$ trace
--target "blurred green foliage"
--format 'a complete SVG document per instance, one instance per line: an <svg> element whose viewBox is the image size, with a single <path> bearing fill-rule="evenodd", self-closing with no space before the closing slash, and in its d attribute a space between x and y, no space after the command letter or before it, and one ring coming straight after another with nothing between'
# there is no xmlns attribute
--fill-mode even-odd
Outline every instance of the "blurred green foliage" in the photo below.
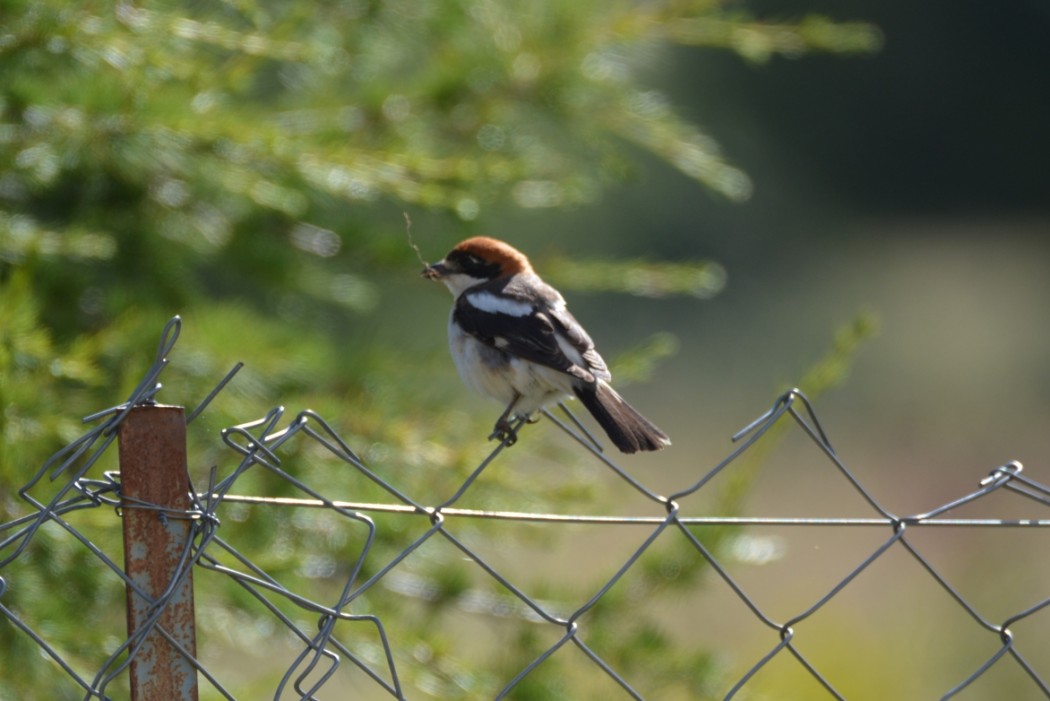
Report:
<svg viewBox="0 0 1050 701"><path fill-rule="evenodd" d="M131 3L1 0L0 5L0 489L0 522L25 512L15 492L46 458L83 431L77 418L125 398L144 372L164 321L178 312L187 322L160 400L194 406L237 359L247 364L229 390L193 425L190 453L198 480L213 463L228 471L234 458L222 450L215 431L262 415L276 403L316 410L334 420L343 435L411 492L449 495L478 460L477 443L489 420L448 409L442 391L456 381L439 344L414 345L407 330L417 265L397 212L437 212L434 225L449 231L505 207L554 207L590 203L631 169L629 143L657 155L700 184L733 200L747 199L748 177L722 158L714 141L679 116L663 96L639 83L637 68L667 42L731 49L753 62L812 51L871 52L881 41L875 28L813 16L793 23L762 21L735 3L705 0L638 3L616 0L275 2ZM3 604L21 613L89 678L121 638L119 581L60 533L46 528L10 570ZM224 514L224 535L281 577L304 575L303 552L347 562L362 535L322 517L232 504ZM424 561L416 569L439 580L441 594L418 621L398 621L429 653L408 655L406 676L420 695L446 699L486 697L508 677L483 675L468 682L445 631L426 622L454 603L468 583L460 571ZM673 653L654 623L621 635L597 608L590 616L595 638L605 654L667 698L696 698L711 667L704 653ZM724 285L724 271L714 263L550 262L558 285L643 294L712 296ZM0 625L0 698L79 698L22 633ZM471 492L492 508L530 508L588 495L585 478L561 467L550 491L536 495L523 475L507 471ZM251 604L234 584L202 576L214 598L202 603L202 638L233 647L266 637L225 626ZM354 500L382 499L377 487L348 473L319 450L301 446L284 455L286 468ZM554 660L515 691L515 698L583 698ZM108 548L115 548L118 520L99 510L70 518ZM636 377L675 343L659 335L624 362ZM519 649L504 662L511 676L545 644L523 623ZM394 519L380 533L376 553L394 553L417 533ZM279 495L288 485L258 471L245 476L241 489ZM532 459L555 459L550 448L537 446ZM364 608L385 596L377 587Z"/></svg>

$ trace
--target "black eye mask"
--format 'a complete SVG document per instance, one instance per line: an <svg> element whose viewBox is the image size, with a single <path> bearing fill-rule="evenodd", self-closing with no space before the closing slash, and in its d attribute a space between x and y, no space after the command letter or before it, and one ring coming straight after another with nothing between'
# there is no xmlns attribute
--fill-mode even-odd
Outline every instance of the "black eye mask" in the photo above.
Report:
<svg viewBox="0 0 1050 701"><path fill-rule="evenodd" d="M486 262L474 255L460 251L453 251L446 258L446 260L458 267L461 272L475 278L489 279L497 277L500 272L500 267L498 263L492 263Z"/></svg>

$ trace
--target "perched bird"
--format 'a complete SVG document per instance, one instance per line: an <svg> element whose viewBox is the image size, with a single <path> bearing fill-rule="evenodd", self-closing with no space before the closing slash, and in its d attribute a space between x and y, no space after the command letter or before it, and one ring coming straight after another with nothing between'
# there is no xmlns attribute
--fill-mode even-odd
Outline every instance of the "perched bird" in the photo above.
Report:
<svg viewBox="0 0 1050 701"><path fill-rule="evenodd" d="M441 261L425 266L422 277L443 282L455 298L448 327L451 352L461 378L474 391L507 403L491 437L513 443L516 439L511 423L514 418L530 419L542 407L575 395L600 424L614 444L624 453L657 450L671 444L667 435L627 403L610 385L611 374L586 331L568 310L561 294L538 276L525 255L506 243L489 237L473 237L460 242Z"/></svg>

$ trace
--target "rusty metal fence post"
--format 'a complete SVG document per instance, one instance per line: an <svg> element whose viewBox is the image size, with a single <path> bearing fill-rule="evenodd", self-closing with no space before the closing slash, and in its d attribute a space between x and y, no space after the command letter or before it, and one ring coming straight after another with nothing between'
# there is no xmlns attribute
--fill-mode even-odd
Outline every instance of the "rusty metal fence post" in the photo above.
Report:
<svg viewBox="0 0 1050 701"><path fill-rule="evenodd" d="M190 485L187 468L186 423L183 407L142 404L133 408L120 426L119 439L125 568L128 579L127 594L128 635L131 640L130 679L132 701L198 701L192 568L188 564L193 535L193 522L186 516L190 508Z"/></svg>

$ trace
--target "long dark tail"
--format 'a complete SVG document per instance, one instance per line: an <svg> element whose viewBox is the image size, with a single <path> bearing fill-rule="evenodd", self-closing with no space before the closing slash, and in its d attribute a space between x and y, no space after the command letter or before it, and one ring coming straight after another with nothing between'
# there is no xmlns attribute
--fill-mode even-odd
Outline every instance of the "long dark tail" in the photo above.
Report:
<svg viewBox="0 0 1050 701"><path fill-rule="evenodd" d="M665 433L638 412L605 382L599 381L594 386L574 387L575 394L602 427L619 450L628 454L640 451L655 451L671 444L670 439Z"/></svg>

